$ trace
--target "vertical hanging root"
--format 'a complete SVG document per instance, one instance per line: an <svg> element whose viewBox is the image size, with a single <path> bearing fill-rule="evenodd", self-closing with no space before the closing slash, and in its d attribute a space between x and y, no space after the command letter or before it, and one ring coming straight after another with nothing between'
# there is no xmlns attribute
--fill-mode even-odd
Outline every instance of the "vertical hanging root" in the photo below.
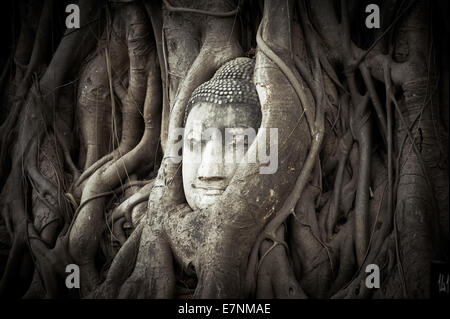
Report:
<svg viewBox="0 0 450 319"><path fill-rule="evenodd" d="M362 264L365 255L368 247L369 231L369 204L370 172L372 145L370 113L366 114L368 99L367 95L366 97L358 107L360 116L355 119L356 126L352 128L358 142L360 151L358 181L355 203L355 222L354 233L355 243L358 265Z"/></svg>
<svg viewBox="0 0 450 319"><path fill-rule="evenodd" d="M322 228L328 239L333 235L335 228L337 222L341 211L341 204L343 193L342 189L343 177L345 166L353 143L353 139L350 132L348 132L339 140L338 149L339 147L338 167L335 180L333 192L333 201L330 206L330 210L328 214L324 214L320 217L324 216L323 220L326 221L326 225L323 225Z"/></svg>

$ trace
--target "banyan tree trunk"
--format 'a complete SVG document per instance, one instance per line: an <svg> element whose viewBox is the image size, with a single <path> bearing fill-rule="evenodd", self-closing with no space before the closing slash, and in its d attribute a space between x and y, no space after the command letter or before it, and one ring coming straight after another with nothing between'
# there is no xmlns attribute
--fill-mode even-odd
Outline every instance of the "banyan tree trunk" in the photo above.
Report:
<svg viewBox="0 0 450 319"><path fill-rule="evenodd" d="M236 1L150 0L76 1L80 14L80 28L65 28L68 1L21 0L8 2L13 14L2 13L2 29L8 30L0 56L0 295L18 298L186 298L422 298L431 296L432 263L449 263L448 206L448 20L443 14L448 7L447 1L376 1L381 17L379 28L369 29L365 23L369 1L256 0ZM221 197L212 206L199 210L190 208L183 187L182 164L173 160L181 155L179 129L183 128L187 105L195 89L212 78L221 66L239 57L254 59L253 83L258 96L262 118L256 138L247 151L259 160L238 166ZM258 156L261 144L267 150L276 149L276 171L263 175L260 168L267 165ZM80 288L71 290L66 284L66 266L74 263L80 269ZM380 273L380 289L373 289L366 284L368 265L376 265Z"/></svg>

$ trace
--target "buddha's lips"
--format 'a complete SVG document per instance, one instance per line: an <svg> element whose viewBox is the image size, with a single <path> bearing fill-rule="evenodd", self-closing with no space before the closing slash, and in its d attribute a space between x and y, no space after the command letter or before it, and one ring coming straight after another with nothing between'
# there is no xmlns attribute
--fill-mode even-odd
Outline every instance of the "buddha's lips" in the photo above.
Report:
<svg viewBox="0 0 450 319"><path fill-rule="evenodd" d="M196 189L200 189L205 192L205 195L211 196L218 195L222 194L226 188L226 186L222 184L213 183L209 184L210 183L204 183L198 184L192 183L191 186Z"/></svg>

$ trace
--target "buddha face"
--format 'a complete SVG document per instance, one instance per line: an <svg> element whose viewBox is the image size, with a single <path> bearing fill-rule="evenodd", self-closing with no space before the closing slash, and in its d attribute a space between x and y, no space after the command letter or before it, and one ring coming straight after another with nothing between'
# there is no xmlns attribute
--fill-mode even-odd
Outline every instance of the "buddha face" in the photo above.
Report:
<svg viewBox="0 0 450 319"><path fill-rule="evenodd" d="M257 130L261 121L261 112L257 107L253 106L231 104L219 105L207 102L200 102L192 107L186 121L184 134L182 172L184 192L188 203L193 210L203 209L214 204L225 190L234 174L239 161L239 150L246 152L251 141L247 133L249 128Z"/></svg>

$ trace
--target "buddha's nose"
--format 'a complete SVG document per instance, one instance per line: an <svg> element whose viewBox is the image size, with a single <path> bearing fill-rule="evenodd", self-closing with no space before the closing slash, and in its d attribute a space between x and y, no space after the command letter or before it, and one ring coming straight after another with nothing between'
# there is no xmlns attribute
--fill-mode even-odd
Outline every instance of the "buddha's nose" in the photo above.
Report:
<svg viewBox="0 0 450 319"><path fill-rule="evenodd" d="M198 178L202 181L219 181L225 179L223 164L222 149L222 143L219 143L213 139L207 142L204 149L202 153L202 158L201 163L199 167L198 174Z"/></svg>

